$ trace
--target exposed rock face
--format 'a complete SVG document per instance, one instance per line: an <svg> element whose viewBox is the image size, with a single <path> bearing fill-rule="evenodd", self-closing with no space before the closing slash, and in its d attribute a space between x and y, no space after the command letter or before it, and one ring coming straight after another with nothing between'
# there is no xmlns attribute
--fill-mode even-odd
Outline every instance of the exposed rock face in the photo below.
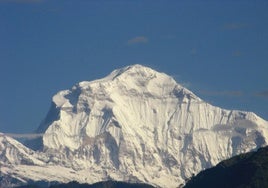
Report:
<svg viewBox="0 0 268 188"><path fill-rule="evenodd" d="M162 187L177 187L187 178L206 168L210 167L227 158L242 153L267 145L268 133L268 123L253 113L240 111L220 109L205 102L175 81L169 76L140 65L136 65L113 71L109 76L102 79L90 82L80 82L69 90L61 91L53 97L52 105L48 115L37 131L44 134L41 142L37 145L44 155L49 156L47 160L48 168L54 168L56 164L62 168L76 169L70 178L68 173L53 178L64 182L74 180L91 183L98 181L110 179L125 181L138 181L145 182Z"/></svg>

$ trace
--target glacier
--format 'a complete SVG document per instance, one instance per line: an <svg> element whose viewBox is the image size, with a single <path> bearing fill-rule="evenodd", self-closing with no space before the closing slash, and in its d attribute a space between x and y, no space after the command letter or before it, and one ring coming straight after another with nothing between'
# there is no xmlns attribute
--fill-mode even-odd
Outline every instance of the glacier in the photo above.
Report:
<svg viewBox="0 0 268 188"><path fill-rule="evenodd" d="M251 112L223 109L209 104L198 97L192 92L175 81L172 77L141 65L132 65L114 71L105 78L93 81L84 81L77 84L70 89L58 92L53 98L49 112L37 130L37 133L43 134L42 139L37 139L28 144L31 149L21 144L4 134L0 134L0 152L1 176L5 178L7 182L11 178L16 179L15 183L22 184L28 181L49 181L68 182L74 180L83 183L93 183L109 179L131 182L143 182L159 187L177 187L184 184L185 180L204 169L211 167L223 160L239 154L254 150L267 145L268 140L268 122Z"/></svg>

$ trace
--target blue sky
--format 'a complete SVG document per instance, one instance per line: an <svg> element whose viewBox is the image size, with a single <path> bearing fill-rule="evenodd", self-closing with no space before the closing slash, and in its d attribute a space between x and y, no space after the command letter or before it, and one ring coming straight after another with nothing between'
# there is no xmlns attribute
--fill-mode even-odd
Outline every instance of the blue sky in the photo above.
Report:
<svg viewBox="0 0 268 188"><path fill-rule="evenodd" d="M183 84L203 99L214 105L230 109L253 111L268 121L268 1L249 1L245 0L229 1L199 1L121 0L114 1L80 0L73 1L67 0L0 0L0 83L1 87L0 98L0 132L17 133L28 133L34 131L45 116L48 111L52 96L60 90L71 88L75 83L85 80L92 80L103 77L115 69L133 64L142 64L173 76L178 82Z"/></svg>

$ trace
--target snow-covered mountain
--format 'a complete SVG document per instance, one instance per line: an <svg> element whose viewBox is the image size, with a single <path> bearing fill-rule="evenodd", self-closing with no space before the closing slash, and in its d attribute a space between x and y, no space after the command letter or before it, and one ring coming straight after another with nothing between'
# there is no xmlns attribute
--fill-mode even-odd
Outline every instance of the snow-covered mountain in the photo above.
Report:
<svg viewBox="0 0 268 188"><path fill-rule="evenodd" d="M45 162L44 157L42 153L36 152L26 147L17 141L10 137L5 135L2 133L0 133L0 187L7 187L16 185L16 184L21 182L23 183L27 183L28 178L25 178L26 173L21 176L16 173L18 165L22 166L26 166L26 170L28 165L29 166L34 166L45 165L44 160Z"/></svg>
<svg viewBox="0 0 268 188"><path fill-rule="evenodd" d="M140 65L134 65L113 71L110 75L102 79L90 82L86 81L77 84L69 90L60 91L53 98L52 104L47 116L38 129L37 133L43 133L43 139L31 144L37 147L35 152L18 143L9 146L15 148L9 150L25 154L26 158L35 162L25 164L11 155L10 159L5 155L9 155L2 140L0 147L0 159L2 164L8 160L10 165L1 170L6 176L11 175L18 176L22 179L30 179L35 181L42 180L66 182L73 180L90 183L109 179L144 182L162 187L178 187L186 179L206 168L210 167L227 158L242 153L267 145L268 141L268 122L262 119L253 113L233 110L226 110L211 105L202 100L190 91L179 84L170 76Z"/></svg>

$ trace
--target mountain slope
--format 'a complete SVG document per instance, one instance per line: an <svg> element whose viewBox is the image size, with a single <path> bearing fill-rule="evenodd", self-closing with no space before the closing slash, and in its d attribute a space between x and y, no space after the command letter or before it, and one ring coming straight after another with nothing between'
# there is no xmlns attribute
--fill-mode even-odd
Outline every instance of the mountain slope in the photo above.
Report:
<svg viewBox="0 0 268 188"><path fill-rule="evenodd" d="M47 116L36 132L44 134L43 139L34 143L35 149L50 156L47 161L49 174L54 166L71 169L71 173L64 174L59 172L60 175L54 177L55 181L65 182L74 180L91 183L111 179L130 182L145 182L162 187L176 187L184 182L188 178L204 169L208 168L227 158L267 145L268 133L268 123L253 113L233 110L226 110L210 105L182 86L169 76L140 65L134 65L113 71L110 75L102 79L90 82L80 82L69 90L60 91L53 97L52 104ZM35 169L35 180L44 176L44 174Z"/></svg>
<svg viewBox="0 0 268 188"><path fill-rule="evenodd" d="M206 170L201 172L197 176L192 178L186 185L185 188L196 188L205 187L210 188L215 187L219 188L232 187L247 188L245 187L257 188L268 187L268 147L266 147L258 150L259 151L239 155L227 160L220 163L215 167Z"/></svg>
<svg viewBox="0 0 268 188"><path fill-rule="evenodd" d="M42 153L36 152L26 147L17 141L8 136L7 136L2 133L0 133L0 187L11 187L17 184L18 183L27 183L28 178L24 176L27 174L22 174L21 176L15 172L18 165L25 166L36 166L45 165L44 159L45 159L44 155Z"/></svg>
<svg viewBox="0 0 268 188"><path fill-rule="evenodd" d="M65 183L76 180L82 183L87 182L85 178L85 174L88 174L88 170L77 170L72 161L63 158L62 159L63 155L57 155L54 153L34 151L26 147L17 141L10 137L0 132L0 188L5 187L6 188L13 187L21 185L26 185L32 184L36 185L49 186L50 182L59 183L57 182ZM92 174L91 177L90 182L95 182L99 181L99 178Z"/></svg>
<svg viewBox="0 0 268 188"><path fill-rule="evenodd" d="M1 159L0 163L9 164L23 164L27 165L34 164L40 165L44 163L39 159L38 158L40 155L32 150L26 147L22 144L8 136L2 133L0 133L0 151L1 151L0 155L0 159Z"/></svg>

